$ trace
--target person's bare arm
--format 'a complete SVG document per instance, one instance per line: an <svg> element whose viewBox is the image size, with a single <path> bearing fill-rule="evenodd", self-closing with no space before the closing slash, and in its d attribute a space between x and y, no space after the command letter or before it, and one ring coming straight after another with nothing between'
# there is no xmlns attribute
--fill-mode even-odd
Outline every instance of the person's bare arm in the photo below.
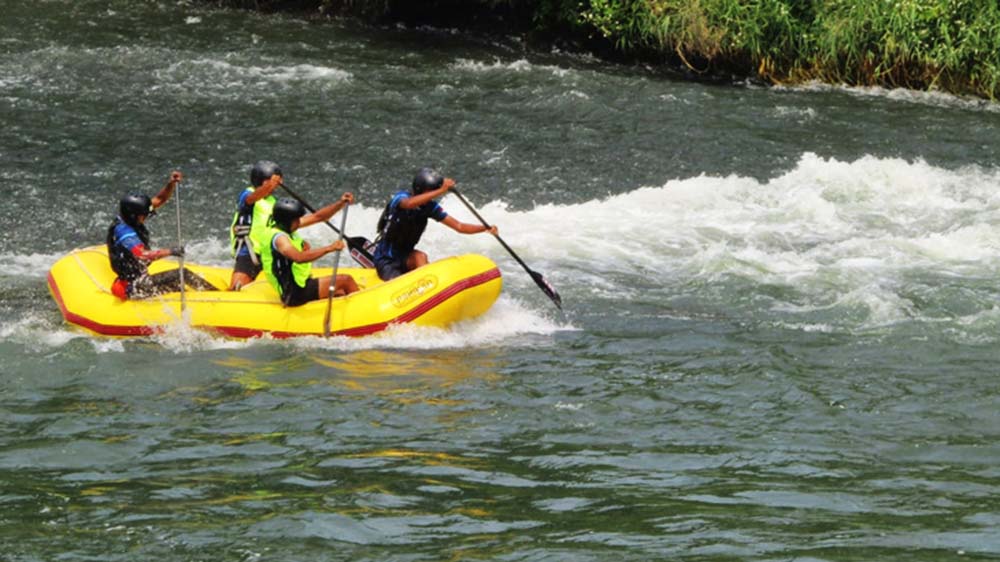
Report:
<svg viewBox="0 0 1000 562"><path fill-rule="evenodd" d="M280 253L286 257L297 263L301 263L312 262L326 254L338 250L342 250L345 246L344 242L339 240L329 245L313 248L308 248L304 247L303 250L296 249L287 236L280 236L274 241L275 246Z"/></svg>
<svg viewBox="0 0 1000 562"><path fill-rule="evenodd" d="M177 171L173 171L165 186L153 198L151 202L154 209L158 208L167 202L172 195L177 185L183 178L181 172Z"/></svg>

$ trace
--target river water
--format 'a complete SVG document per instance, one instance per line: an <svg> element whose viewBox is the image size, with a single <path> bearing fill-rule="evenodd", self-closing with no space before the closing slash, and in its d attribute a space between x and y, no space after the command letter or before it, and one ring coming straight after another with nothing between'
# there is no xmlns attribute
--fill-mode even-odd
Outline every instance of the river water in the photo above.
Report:
<svg viewBox="0 0 1000 562"><path fill-rule="evenodd" d="M652 68L614 66L572 53L531 51L514 39L487 39L447 30L371 29L344 23L196 8L177 1L0 0L0 164L6 198L0 210L0 296L0 559L13 561L620 560L980 560L1000 558L1000 380L995 366L1000 353L1000 169L994 160L1000 113L995 104L934 94L827 87L774 88L684 81ZM46 269L72 247L101 243L120 195L132 188L155 193L173 168L183 170L182 233L191 261L228 264L226 227L253 160L278 160L288 184L317 205L355 191L347 231L372 238L383 201L421 165L434 165L452 177L523 259L558 288L566 308L561 314L491 236L461 236L432 223L421 245L433 257L476 251L497 260L505 277L504 294L487 316L447 330L396 329L370 338L233 341L176 326L149 340L91 338L65 325L45 286ZM155 244L173 245L177 227L172 203L150 222ZM461 220L474 220L453 196L441 204ZM333 233L313 227L305 237L329 242Z"/></svg>

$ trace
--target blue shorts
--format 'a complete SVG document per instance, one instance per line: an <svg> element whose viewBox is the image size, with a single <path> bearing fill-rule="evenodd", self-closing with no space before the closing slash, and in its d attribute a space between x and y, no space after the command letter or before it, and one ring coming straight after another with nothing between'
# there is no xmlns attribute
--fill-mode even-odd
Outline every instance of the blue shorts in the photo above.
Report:
<svg viewBox="0 0 1000 562"><path fill-rule="evenodd" d="M405 259L397 259L389 257L376 257L374 261L374 265L380 279L384 281L388 281L402 275L407 272Z"/></svg>

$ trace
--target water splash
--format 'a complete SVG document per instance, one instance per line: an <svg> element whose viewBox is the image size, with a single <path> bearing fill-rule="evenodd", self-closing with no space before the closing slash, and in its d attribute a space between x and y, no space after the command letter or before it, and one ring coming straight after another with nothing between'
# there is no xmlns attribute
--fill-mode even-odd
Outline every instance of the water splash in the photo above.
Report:
<svg viewBox="0 0 1000 562"><path fill-rule="evenodd" d="M1000 266L1000 235L993 226L1000 220L1000 171L973 166L950 171L921 161L867 157L848 162L805 153L790 171L768 180L737 176L695 176L580 203L539 205L529 210L514 210L502 201L473 201L483 217L500 227L501 236L532 268L540 272L564 294L572 294L568 307L578 309L637 299L668 302L682 293L711 308L732 308L803 326L836 326L866 329L909 321L928 322L977 314L995 297L991 280ZM546 319L547 306L530 277L490 235L460 235L432 222L419 245L432 259L464 253L481 253L497 261L504 273L505 297L481 322L433 335L409 326L393 330L364 342L301 341L294 345L351 350L366 346L419 348L487 345L523 334L573 328ZM5 260L16 265L7 273L17 278L40 277L57 256L47 254L11 255ZM228 245L221 235L189 242L189 253L208 263L229 264ZM349 233L370 237L380 211L379 204L353 206ZM166 335L161 344L181 350L215 346L214 342L180 333ZM448 212L463 222L479 222L455 199L447 195L441 202ZM336 234L318 224L303 232L314 244L331 242ZM944 280L961 288L948 292L934 289Z"/></svg>

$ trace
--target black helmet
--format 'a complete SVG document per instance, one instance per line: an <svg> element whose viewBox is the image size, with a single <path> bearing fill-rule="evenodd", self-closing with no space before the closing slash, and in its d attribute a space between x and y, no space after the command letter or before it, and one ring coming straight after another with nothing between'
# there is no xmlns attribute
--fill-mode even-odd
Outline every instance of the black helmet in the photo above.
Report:
<svg viewBox="0 0 1000 562"><path fill-rule="evenodd" d="M283 175L280 168L275 162L263 160L255 163L250 173L251 184L255 187L259 187L269 178L276 174L280 176Z"/></svg>
<svg viewBox="0 0 1000 562"><path fill-rule="evenodd" d="M290 233L292 222L306 214L304 206L297 200L289 198L281 198L274 204L272 212L272 219L275 225L282 230Z"/></svg>
<svg viewBox="0 0 1000 562"><path fill-rule="evenodd" d="M136 193L129 193L121 198L119 206L120 215L125 222L132 226L136 225L138 216L147 216L151 214L153 210L151 199L147 195Z"/></svg>
<svg viewBox="0 0 1000 562"><path fill-rule="evenodd" d="M420 194L441 187L444 181L444 177L440 173L429 167L425 167L418 170L412 185L414 194Z"/></svg>

